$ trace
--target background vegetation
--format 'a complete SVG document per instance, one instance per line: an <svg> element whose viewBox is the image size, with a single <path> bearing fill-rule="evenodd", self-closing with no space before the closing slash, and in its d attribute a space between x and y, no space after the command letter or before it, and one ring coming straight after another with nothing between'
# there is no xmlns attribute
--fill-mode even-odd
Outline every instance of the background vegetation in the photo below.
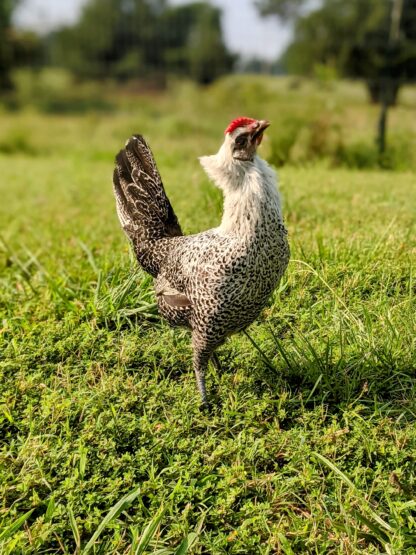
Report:
<svg viewBox="0 0 416 555"><path fill-rule="evenodd" d="M64 69L80 82L93 79L103 81L111 79L121 82L134 80L137 90L164 89L172 76L190 78L200 84L207 84L237 68L252 72L266 71L311 76L329 81L339 77L360 79L365 82L372 102L381 104L377 134L377 140L380 156L385 152L388 108L396 103L398 92L404 84L414 82L416 78L416 7L413 0L318 0L252 0L262 16L276 16L293 27L292 41L279 60L269 64L259 60L240 60L226 48L221 25L221 10L207 2L189 2L184 5L171 6L167 0L86 0L78 19L75 23L41 35L15 28L13 14L26 0L3 0L0 9L0 95L15 88L14 69L24 67L35 69L33 78L37 80L39 68L50 67Z"/></svg>
<svg viewBox="0 0 416 555"><path fill-rule="evenodd" d="M389 81L393 81L398 89L405 82L414 81L416 77L415 52L416 46L416 7L412 0L351 0L347 2L340 0L325 0L312 4L307 0L257 0L257 5L264 16L276 15L285 21L292 21L294 25L294 37L283 57L283 62L290 73L313 75L316 66L325 66L337 75L364 79L370 90L373 101L379 101L385 88L390 86Z"/></svg>
<svg viewBox="0 0 416 555"><path fill-rule="evenodd" d="M416 312L415 308L416 200L416 90L413 85L414 11L408 0L365 2L262 0L255 2L265 16L276 15L294 27L294 40L275 68L296 69L296 76L227 75L237 60L224 44L218 9L201 2L175 8L163 1L89 0L77 23L44 36L15 28L12 15L19 2L6 0L0 3L0 426L0 554L58 553L152 554L409 554L416 554ZM133 132L144 133L152 146L169 195L185 232L193 233L219 224L223 199L203 174L196 157L217 151L227 122L240 114L271 119L260 153L278 169L292 253L288 272L258 321L244 334L232 337L219 353L224 372L211 369L207 379L216 405L212 415L200 413L187 330L172 330L157 314L151 281L137 266L117 220L111 186L114 155ZM387 145L373 141L378 121L385 126L388 107L390 127ZM391 43L393 7L403 11ZM268 64L246 61L246 67L263 70Z"/></svg>
<svg viewBox="0 0 416 555"><path fill-rule="evenodd" d="M17 0L5 0L0 10L0 78L0 89L10 89L13 83L9 72L16 67L57 67L67 69L78 79L105 79L112 78L122 82L128 79L146 80L159 88L165 87L167 74L185 75L202 84L210 83L217 77L231 71L235 58L227 49L224 43L220 23L220 10L205 2L194 2L186 5L173 7L164 0L90 0L84 5L78 21L73 25L60 28L43 36L17 30L13 26L13 14L21 2Z"/></svg>

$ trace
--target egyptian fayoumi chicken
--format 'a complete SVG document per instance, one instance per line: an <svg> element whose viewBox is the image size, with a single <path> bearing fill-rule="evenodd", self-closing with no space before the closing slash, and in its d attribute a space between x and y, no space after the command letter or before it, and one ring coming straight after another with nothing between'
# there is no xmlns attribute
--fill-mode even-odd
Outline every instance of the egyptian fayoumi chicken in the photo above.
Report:
<svg viewBox="0 0 416 555"><path fill-rule="evenodd" d="M183 325L192 329L193 364L199 391L204 405L208 404L205 381L206 368L215 351L230 334L244 329L254 321L264 307L286 269L289 259L289 248L274 171L257 153L264 131L269 125L269 121L247 118L238 118L230 123L225 132L225 139L216 155L200 157L200 163L209 177L223 192L224 202L222 221L218 227L193 235L184 236L166 193L150 148L141 135L132 136L117 156L114 174L114 189L118 214L122 227L132 243L138 261L144 270L153 276L159 311L171 325Z"/></svg>

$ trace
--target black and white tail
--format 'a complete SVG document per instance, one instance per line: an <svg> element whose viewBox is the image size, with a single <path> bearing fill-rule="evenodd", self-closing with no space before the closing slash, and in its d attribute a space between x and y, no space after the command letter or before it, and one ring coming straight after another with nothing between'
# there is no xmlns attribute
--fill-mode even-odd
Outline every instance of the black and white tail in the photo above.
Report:
<svg viewBox="0 0 416 555"><path fill-rule="evenodd" d="M140 135L134 135L128 140L124 149L120 151L116 158L116 166L114 171L113 182L119 220L125 232L133 244L139 262L145 270L155 277L158 273L158 240L183 235L179 223L164 189L163 184L151 151L144 138Z"/></svg>

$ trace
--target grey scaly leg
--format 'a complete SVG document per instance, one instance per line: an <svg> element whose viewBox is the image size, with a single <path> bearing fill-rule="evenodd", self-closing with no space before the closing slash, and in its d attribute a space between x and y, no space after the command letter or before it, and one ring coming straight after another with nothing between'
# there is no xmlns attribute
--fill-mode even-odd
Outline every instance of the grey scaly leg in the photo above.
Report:
<svg viewBox="0 0 416 555"><path fill-rule="evenodd" d="M205 373L211 353L206 350L201 350L194 347L194 354L193 363L197 384L201 397L202 403L205 407L208 405L208 401L207 397L205 381Z"/></svg>

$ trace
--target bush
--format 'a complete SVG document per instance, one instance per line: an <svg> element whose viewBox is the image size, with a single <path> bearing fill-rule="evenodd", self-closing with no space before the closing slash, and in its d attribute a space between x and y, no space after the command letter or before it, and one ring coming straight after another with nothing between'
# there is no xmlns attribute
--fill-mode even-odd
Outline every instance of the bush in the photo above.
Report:
<svg viewBox="0 0 416 555"><path fill-rule="evenodd" d="M292 163L297 165L325 158L333 159L340 148L342 143L340 126L328 115L324 114L307 121L299 117L290 117L286 119L281 127L281 132L277 135L273 135L271 141L270 153L268 157L269 162L276 166L281 166L287 163Z"/></svg>
<svg viewBox="0 0 416 555"><path fill-rule="evenodd" d="M33 156L37 154L37 150L28 137L27 131L17 128L7 135L7 139L0 140L0 153L8 155L19 154L24 154L28 155Z"/></svg>
<svg viewBox="0 0 416 555"><path fill-rule="evenodd" d="M388 170L395 170L400 171L413 169L414 165L413 152L410 140L402 137L392 137L386 150L380 157L376 143L363 141L355 142L349 145L342 145L337 152L334 161L335 164L345 166L349 168L368 169L382 168Z"/></svg>
<svg viewBox="0 0 416 555"><path fill-rule="evenodd" d="M39 71L23 70L17 71L14 76L15 88L16 88L15 101L18 107L33 106L46 113L83 113L87 111L101 110L108 110L112 109L112 104L103 98L102 87L92 83L77 84L72 75L64 69L50 68Z"/></svg>
<svg viewBox="0 0 416 555"><path fill-rule="evenodd" d="M349 145L342 145L336 154L335 163L338 165L342 165L351 168L356 168L360 169L369 168L376 168L378 165L379 157L375 144L363 141L359 141Z"/></svg>
<svg viewBox="0 0 416 555"><path fill-rule="evenodd" d="M328 157L332 159L340 147L341 141L341 131L339 126L327 115L323 115L313 120L306 126L304 126L298 134L295 141L290 150L289 160L295 163L307 162Z"/></svg>
<svg viewBox="0 0 416 555"><path fill-rule="evenodd" d="M338 77L336 68L333 66L328 64L316 63L313 68L313 74L314 78L318 83L321 87L329 89L333 87Z"/></svg>

